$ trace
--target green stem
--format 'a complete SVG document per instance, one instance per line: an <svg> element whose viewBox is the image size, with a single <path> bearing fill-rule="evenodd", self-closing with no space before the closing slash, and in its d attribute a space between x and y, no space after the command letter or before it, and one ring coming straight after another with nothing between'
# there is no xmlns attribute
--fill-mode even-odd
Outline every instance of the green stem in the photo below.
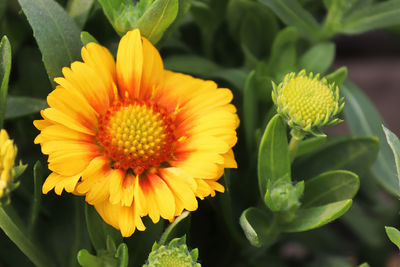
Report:
<svg viewBox="0 0 400 267"><path fill-rule="evenodd" d="M295 159L296 155L299 145L302 140L303 139L296 138L298 137L293 136L290 141L289 146L289 155L291 163Z"/></svg>
<svg viewBox="0 0 400 267"><path fill-rule="evenodd" d="M6 207L2 206L0 208L0 227L4 232L11 240L36 266L40 267L44 267L55 266L51 260L47 258L47 257L37 244L34 243L27 233L26 229L23 228L18 222L20 218L11 218L16 215L10 205Z"/></svg>

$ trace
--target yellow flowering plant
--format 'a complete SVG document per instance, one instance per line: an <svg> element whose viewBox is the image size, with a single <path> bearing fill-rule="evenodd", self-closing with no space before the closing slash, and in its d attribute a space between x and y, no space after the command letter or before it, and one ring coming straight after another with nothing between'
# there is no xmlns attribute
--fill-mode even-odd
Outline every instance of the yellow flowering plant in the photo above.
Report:
<svg viewBox="0 0 400 267"><path fill-rule="evenodd" d="M341 46L348 40L337 35L354 35L388 27L395 33L399 24L400 5L398 0L374 1L222 0L0 0L0 229L0 266L168 267L231 266L367 266L383 266L398 254L383 232L384 226L392 243L399 245L398 219L399 173L399 142L395 134L381 127L382 119L369 98L347 75L347 68L339 66L345 55ZM357 46L367 49L369 42L354 41ZM348 64L350 75L355 65Z"/></svg>

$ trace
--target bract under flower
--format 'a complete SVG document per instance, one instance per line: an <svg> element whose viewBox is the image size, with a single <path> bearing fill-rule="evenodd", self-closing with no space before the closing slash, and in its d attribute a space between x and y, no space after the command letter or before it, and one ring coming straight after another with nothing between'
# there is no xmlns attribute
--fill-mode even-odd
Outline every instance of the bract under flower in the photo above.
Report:
<svg viewBox="0 0 400 267"><path fill-rule="evenodd" d="M139 30L132 30L122 37L118 49L116 63L107 49L92 42L82 48L83 62L75 62L63 70L64 77L56 78L58 85L48 96L47 101L50 107L41 112L43 119L33 122L41 132L34 141L41 144L42 152L49 155L49 168L52 172L45 182L42 189L44 194L53 189L60 195L63 190L85 196L87 202L93 205L105 221L121 231L123 236L130 236L136 229L145 230L141 217L148 216L156 223L161 217L170 220L181 214L184 209L192 211L197 209L197 199L215 195L215 191L224 192L224 187L217 182L225 168L237 168L232 149L237 140L236 132L239 122L235 107L230 103L233 96L231 90L218 88L214 82L202 80L186 75L165 70L159 53L148 40L140 36Z"/></svg>

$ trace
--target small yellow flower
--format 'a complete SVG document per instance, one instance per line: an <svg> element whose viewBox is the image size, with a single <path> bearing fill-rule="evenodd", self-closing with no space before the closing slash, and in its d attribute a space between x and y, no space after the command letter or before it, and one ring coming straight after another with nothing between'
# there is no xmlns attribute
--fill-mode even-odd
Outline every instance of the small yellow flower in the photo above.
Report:
<svg viewBox="0 0 400 267"><path fill-rule="evenodd" d="M0 132L0 188L0 198L2 198L5 194L6 189L9 185L11 174L12 169L14 165L14 161L17 153L17 149L14 145L13 140L9 139L9 137L6 131L3 128Z"/></svg>
<svg viewBox="0 0 400 267"><path fill-rule="evenodd" d="M52 172L43 185L42 190L45 194L54 188L55 192L60 195L64 189L68 192L85 196L88 203L94 206L105 222L120 230L123 236L130 236L136 229L144 231L145 227L141 218L148 215L155 224L161 218L172 220L185 210L194 211L198 206L197 199L215 195L215 191L223 192L224 188L218 181L226 168L237 168L232 149L237 140L236 132L239 122L235 107L230 103L234 94L228 89L219 87L212 81L206 81L186 75L165 70L157 49L136 29L123 36L119 44L116 61L106 48L92 42L82 48L82 62L73 62L70 68L63 68L63 76L55 79L59 85L46 97L50 107L41 112L43 119L33 122L40 132L34 143L40 143L43 153L49 155L49 168Z"/></svg>
<svg viewBox="0 0 400 267"><path fill-rule="evenodd" d="M320 74L313 75L313 73L306 74L306 70L302 70L296 76L296 73L290 73L285 76L284 81L277 86L273 84L272 98L277 108L277 112L282 116L297 134L303 135L307 132L317 135L324 135L319 132L319 127L338 124L342 121L335 117L342 109L344 105L343 99L339 97L339 88L333 84L329 84L325 78L319 79Z"/></svg>

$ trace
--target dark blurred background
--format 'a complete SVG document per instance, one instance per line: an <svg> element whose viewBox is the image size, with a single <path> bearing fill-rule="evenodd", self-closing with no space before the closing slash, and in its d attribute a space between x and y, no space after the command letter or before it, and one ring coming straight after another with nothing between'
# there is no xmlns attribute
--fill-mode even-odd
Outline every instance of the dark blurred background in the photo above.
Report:
<svg viewBox="0 0 400 267"><path fill-rule="evenodd" d="M387 128L391 129L396 135L400 136L400 32L400 28L371 32L363 35L349 36L342 35L335 38L337 56L334 63L334 69L343 66L347 66L349 78L361 88L368 95L375 105L383 118ZM334 129L335 132L341 132L346 131L346 126L343 122Z"/></svg>

